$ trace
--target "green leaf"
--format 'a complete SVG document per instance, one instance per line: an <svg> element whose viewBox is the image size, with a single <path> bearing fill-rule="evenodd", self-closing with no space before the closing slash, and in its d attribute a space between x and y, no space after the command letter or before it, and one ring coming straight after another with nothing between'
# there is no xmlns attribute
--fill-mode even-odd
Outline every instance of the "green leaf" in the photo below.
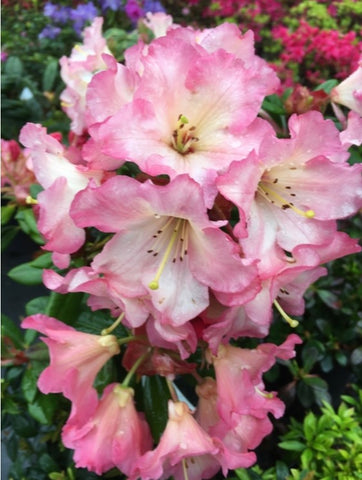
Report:
<svg viewBox="0 0 362 480"><path fill-rule="evenodd" d="M24 346L23 331L7 316L3 314L1 316L1 332L2 338L6 337L10 338L16 348L22 349Z"/></svg>
<svg viewBox="0 0 362 480"><path fill-rule="evenodd" d="M17 206L15 205L4 205L6 206L1 206L1 224L2 226L8 223L12 217L15 212L17 208Z"/></svg>
<svg viewBox="0 0 362 480"><path fill-rule="evenodd" d="M284 115L286 114L284 105L281 99L278 95L274 94L266 97L262 105L262 108L268 112L279 115Z"/></svg>
<svg viewBox="0 0 362 480"><path fill-rule="evenodd" d="M45 453L40 456L39 461L39 465L45 472L49 473L57 469L59 469L59 467L52 457L49 454Z"/></svg>
<svg viewBox="0 0 362 480"><path fill-rule="evenodd" d="M51 394L45 395L38 392L33 402L28 404L28 410L31 416L40 423L46 425L51 424L53 416L57 408L59 401L57 396Z"/></svg>
<svg viewBox="0 0 362 480"><path fill-rule="evenodd" d="M52 91L54 84L56 78L58 73L58 60L54 59L48 63L43 73L42 86L43 91L49 92Z"/></svg>
<svg viewBox="0 0 362 480"><path fill-rule="evenodd" d="M321 300L328 306L333 309L338 309L340 308L339 301L338 297L332 292L328 290L321 289L317 289L317 293Z"/></svg>
<svg viewBox="0 0 362 480"><path fill-rule="evenodd" d="M38 375L34 370L33 366L31 364L26 370L23 376L21 384L22 391L24 396L28 403L33 402L35 398L38 391L37 385Z"/></svg>
<svg viewBox="0 0 362 480"><path fill-rule="evenodd" d="M301 442L295 440L291 440L289 441L285 441L278 443L278 446L283 449L286 450L291 451L295 451L299 452L304 450L306 447L306 445Z"/></svg>
<svg viewBox="0 0 362 480"><path fill-rule="evenodd" d="M25 306L25 311L27 316L33 315L39 313L45 314L49 300L49 296L43 296L41 297L37 297L29 301Z"/></svg>
<svg viewBox="0 0 362 480"><path fill-rule="evenodd" d="M34 242L40 245L44 245L44 241L37 228L36 220L32 208L23 208L19 209L15 217L17 220L21 229L28 235L29 235Z"/></svg>
<svg viewBox="0 0 362 480"><path fill-rule="evenodd" d="M314 90L316 91L321 90L325 91L328 94L330 94L331 90L336 86L338 85L338 80L334 79L329 79L316 87Z"/></svg>
<svg viewBox="0 0 362 480"><path fill-rule="evenodd" d="M278 461L276 463L276 480L285 480L287 477L289 473L289 470L287 466L284 462Z"/></svg>
<svg viewBox="0 0 362 480"><path fill-rule="evenodd" d="M165 378L158 376L147 377L147 376L142 378L143 404L146 418L150 426L153 437L156 443L158 442L165 428L168 418L168 401L170 398L170 393Z"/></svg>
<svg viewBox="0 0 362 480"><path fill-rule="evenodd" d="M21 77L23 73L23 65L21 59L16 56L9 56L5 64L5 68L4 70L7 75L13 75L19 77Z"/></svg>
<svg viewBox="0 0 362 480"><path fill-rule="evenodd" d="M342 366L346 366L348 363L348 359L346 354L345 353L341 351L337 351L335 354L335 358L338 363Z"/></svg>
<svg viewBox="0 0 362 480"><path fill-rule="evenodd" d="M37 432L39 427L34 420L34 419L29 416L26 413L22 412L22 415L17 415L13 417L12 422L12 426L15 432L21 437L26 438L34 436Z"/></svg>
<svg viewBox="0 0 362 480"><path fill-rule="evenodd" d="M44 268L49 268L52 266L51 253L46 253L41 255L34 260L17 266L9 271L8 276L13 280L19 283L26 285L37 285L42 283L42 274Z"/></svg>
<svg viewBox="0 0 362 480"><path fill-rule="evenodd" d="M17 234L19 230L19 227L11 225L7 226L4 226L1 230L1 252L4 252L9 245L10 245Z"/></svg>
<svg viewBox="0 0 362 480"><path fill-rule="evenodd" d="M317 420L315 416L312 412L309 412L304 419L303 423L303 427L306 439L309 441L313 438L316 432L317 422Z"/></svg>
<svg viewBox="0 0 362 480"><path fill-rule="evenodd" d="M302 466L304 469L308 468L314 456L313 450L312 450L309 448L305 449L301 455L301 462Z"/></svg>
<svg viewBox="0 0 362 480"><path fill-rule="evenodd" d="M72 326L77 320L81 310L81 305L84 295L83 293L76 293L60 294L56 292L51 292L45 314L49 316L54 317L63 322Z"/></svg>
<svg viewBox="0 0 362 480"><path fill-rule="evenodd" d="M307 408L311 406L315 399L313 391L311 387L304 382L304 378L301 381L297 383L296 392L297 390L297 395L304 408Z"/></svg>
<svg viewBox="0 0 362 480"><path fill-rule="evenodd" d="M42 269L32 266L30 262L16 266L8 272L8 276L13 280L18 283L25 285L38 285L42 283Z"/></svg>

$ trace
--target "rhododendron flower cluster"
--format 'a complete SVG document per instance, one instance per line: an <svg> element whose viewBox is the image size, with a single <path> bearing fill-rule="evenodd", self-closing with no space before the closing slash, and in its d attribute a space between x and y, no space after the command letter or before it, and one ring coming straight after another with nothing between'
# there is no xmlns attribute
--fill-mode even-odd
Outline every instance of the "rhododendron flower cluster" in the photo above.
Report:
<svg viewBox="0 0 362 480"><path fill-rule="evenodd" d="M362 54L362 43L356 38L356 33L352 31L345 34L342 34L336 30L324 30L313 26L304 20L301 20L299 26L295 31L291 31L287 28L281 25L275 26L272 30L272 37L281 41L283 48L282 52L280 56L281 61L281 65L277 65L278 70L282 72L287 70L293 62L299 64L303 62L306 67L306 77L312 84L319 83L326 79L318 72L323 72L323 68L328 68L337 79L344 79L352 73L358 66L359 61ZM320 66L317 72L313 67L316 63Z"/></svg>
<svg viewBox="0 0 362 480"><path fill-rule="evenodd" d="M125 64L117 63L101 36L102 19L98 18L86 31L84 43L61 61L62 74L67 86L63 96L64 108L72 120L72 141L66 146L39 125L27 123L19 136L42 190L35 201L39 229L58 269L44 271L45 286L62 294L86 292L91 310L109 309L110 324L97 335L82 332L42 313L24 319L22 326L41 332L50 352L50 364L40 376L38 386L45 393L62 393L71 403L71 411L62 433L64 445L74 450L75 464L100 474L116 467L131 480L167 479L194 480L211 477L220 471L250 466L256 459L253 451L273 427L269 415L279 418L285 409L275 392L267 392L262 376L279 359L292 359L299 337L292 332L280 346L263 342L251 350L229 343L242 337L264 338L268 333L275 309L293 327L299 323L291 317L304 313L303 295L308 286L326 272L323 263L360 250L355 240L337 230L337 220L354 214L362 205L361 165L348 165L348 146L362 142L362 134L356 134L354 119L342 133L316 110L289 117L289 136L281 139L267 120L259 116L263 99L279 89L279 81L272 68L254 53L253 33L242 34L233 23L203 30L180 27L162 13L145 20L156 36L148 45L142 41L125 51ZM157 443L135 398L135 388L143 388L138 376L164 376L170 391L167 425ZM99 396L93 384L103 365L118 356L127 375L115 379ZM198 402L191 403L174 384L175 376L194 375ZM115 328L121 323L128 335L117 337Z"/></svg>

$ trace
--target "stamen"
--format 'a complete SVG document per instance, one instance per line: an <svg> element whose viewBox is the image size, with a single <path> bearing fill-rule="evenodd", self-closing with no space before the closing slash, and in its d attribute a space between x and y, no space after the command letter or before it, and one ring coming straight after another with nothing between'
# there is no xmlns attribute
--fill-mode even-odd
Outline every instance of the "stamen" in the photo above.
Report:
<svg viewBox="0 0 362 480"><path fill-rule="evenodd" d="M189 480L187 469L188 468L187 465L186 460L184 457L182 460L182 466L183 470L184 480Z"/></svg>
<svg viewBox="0 0 362 480"><path fill-rule="evenodd" d="M256 392L262 396L262 397L267 398L272 398L274 397L273 393L269 392L262 392L258 387L254 387Z"/></svg>
<svg viewBox="0 0 362 480"><path fill-rule="evenodd" d="M195 126L186 127L189 122L187 117L181 114L180 114L177 122L175 130L173 130L171 140L171 146L181 154L186 154L193 151L193 144L199 141L199 138L192 133L196 130Z"/></svg>
<svg viewBox="0 0 362 480"><path fill-rule="evenodd" d="M278 202L283 210L290 208L296 213L307 218L312 218L315 216L315 212L311 209L304 211L296 207L293 203L289 202L278 193L266 185L265 182L261 182L258 187L258 191L263 197L270 202L275 204L275 201L272 200L272 198Z"/></svg>
<svg viewBox="0 0 362 480"><path fill-rule="evenodd" d="M30 196L31 195L28 195L25 200L26 204L30 205L34 205L38 204L38 201Z"/></svg>
<svg viewBox="0 0 362 480"><path fill-rule="evenodd" d="M290 317L283 309L277 300L274 300L273 302L275 306L281 315L292 328L294 328L298 326L299 324L300 323L296 320Z"/></svg>
<svg viewBox="0 0 362 480"><path fill-rule="evenodd" d="M157 290L159 287L159 280L162 273L166 265L169 258L175 242L178 236L178 230L183 219L179 218L173 231L168 245L162 259L155 276L153 280L149 284L149 288L152 290ZM171 216L166 225L168 225L170 221L176 220Z"/></svg>

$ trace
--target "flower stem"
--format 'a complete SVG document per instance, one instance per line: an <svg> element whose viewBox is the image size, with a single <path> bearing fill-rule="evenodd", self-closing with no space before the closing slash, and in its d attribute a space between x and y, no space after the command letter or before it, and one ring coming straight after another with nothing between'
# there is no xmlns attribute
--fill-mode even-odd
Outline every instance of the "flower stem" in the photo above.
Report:
<svg viewBox="0 0 362 480"><path fill-rule="evenodd" d="M128 387L129 384L133 376L136 372L138 368L144 361L149 355L151 351L151 347L145 353L138 358L129 371L124 380L122 383L122 387Z"/></svg>
<svg viewBox="0 0 362 480"><path fill-rule="evenodd" d="M104 336L110 334L122 321L124 317L125 313L123 311L122 313L111 326L101 331L101 335Z"/></svg>

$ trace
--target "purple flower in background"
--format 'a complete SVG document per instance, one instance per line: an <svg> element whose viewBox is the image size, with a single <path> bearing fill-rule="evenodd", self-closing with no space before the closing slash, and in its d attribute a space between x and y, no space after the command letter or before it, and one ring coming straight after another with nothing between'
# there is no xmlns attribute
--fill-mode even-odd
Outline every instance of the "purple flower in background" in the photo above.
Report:
<svg viewBox="0 0 362 480"><path fill-rule="evenodd" d="M56 22L64 24L68 21L69 21L70 17L71 8L53 4L51 2L47 2L44 6L44 10L43 11L44 15L50 18Z"/></svg>
<svg viewBox="0 0 362 480"><path fill-rule="evenodd" d="M136 22L141 18L144 16L145 12L137 1L138 0L127 0L127 3L125 7L125 11L127 15L132 22Z"/></svg>
<svg viewBox="0 0 362 480"><path fill-rule="evenodd" d="M70 10L70 17L73 22L73 26L76 32L80 34L84 26L87 21L91 21L98 15L98 11L93 2L90 2L86 4L80 4L74 9Z"/></svg>
<svg viewBox="0 0 362 480"><path fill-rule="evenodd" d="M165 12L165 8L162 5L158 0L145 0L143 5L143 9L145 13L149 12L153 13L160 12Z"/></svg>
<svg viewBox="0 0 362 480"><path fill-rule="evenodd" d="M8 53L7 52L2 50L1 53L1 62L2 62L6 61L8 57Z"/></svg>
<svg viewBox="0 0 362 480"><path fill-rule="evenodd" d="M40 39L48 38L53 39L57 37L61 31L62 30L58 27L51 25L47 25L38 36L39 40Z"/></svg>
<svg viewBox="0 0 362 480"><path fill-rule="evenodd" d="M44 4L43 14L48 17L53 18L56 14L58 10L58 5L53 4L50 2L48 2Z"/></svg>
<svg viewBox="0 0 362 480"><path fill-rule="evenodd" d="M100 0L99 3L101 6L102 11L106 11L108 9L114 11L115 11L121 8L123 3L122 0Z"/></svg>

